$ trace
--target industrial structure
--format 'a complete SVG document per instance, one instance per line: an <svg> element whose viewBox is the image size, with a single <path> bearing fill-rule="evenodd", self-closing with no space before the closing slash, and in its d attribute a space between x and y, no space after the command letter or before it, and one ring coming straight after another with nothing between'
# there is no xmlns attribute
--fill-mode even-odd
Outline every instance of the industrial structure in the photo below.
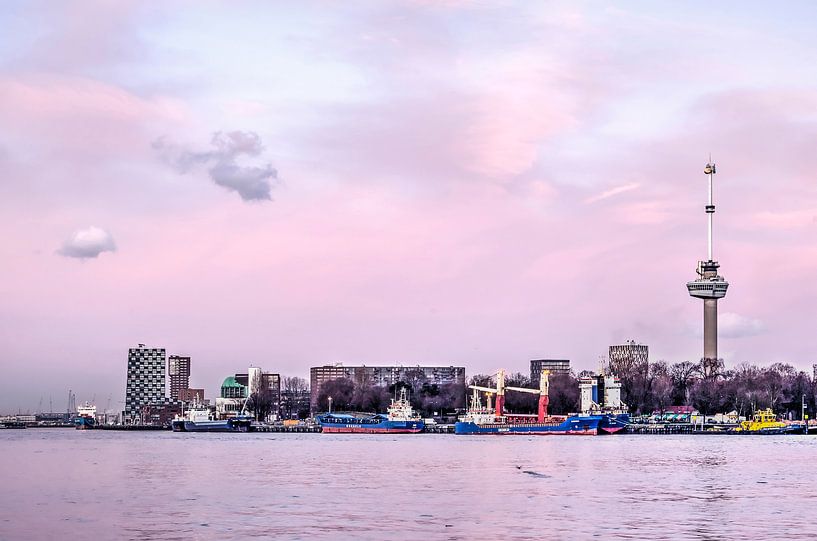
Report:
<svg viewBox="0 0 817 541"><path fill-rule="evenodd" d="M697 270L698 278L687 283L688 293L693 297L703 299L704 319L704 348L702 362L704 376L710 376L719 364L717 340L717 302L727 294L728 282L718 272L719 264L713 257L713 218L715 211L715 207L713 199L713 177L716 172L715 164L710 161L705 167L704 172L708 177L708 203L705 208L708 219L708 247L707 260L699 261Z"/></svg>

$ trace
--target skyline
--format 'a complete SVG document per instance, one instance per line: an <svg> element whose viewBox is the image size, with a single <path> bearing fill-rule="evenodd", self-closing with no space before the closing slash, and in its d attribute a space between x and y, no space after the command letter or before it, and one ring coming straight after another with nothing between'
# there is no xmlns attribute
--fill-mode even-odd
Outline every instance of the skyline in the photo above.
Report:
<svg viewBox="0 0 817 541"><path fill-rule="evenodd" d="M262 3L196 5L196 10L126 2L61 4L12 2L4 5L0 20L10 32L0 44L0 175L0 343L3 353L0 411L35 408L41 396L62 400L70 387L80 400L124 397L127 349L141 343L193 358L191 384L212 394L225 376L251 364L289 376L307 377L309 367L332 363L462 365L471 373L526 369L530 358L569 358L576 371L594 368L608 346L633 339L650 347L650 360L700 360L702 309L684 287L706 254L706 178L702 172L710 154L718 166L716 258L728 272L730 292L719 308L719 350L727 365L784 361L810 372L817 354L810 332L817 302L817 183L817 157L810 149L817 133L817 70L807 68L815 47L816 8L804 1L771 11L759 3L640 3L600 8L596 3L343 3L305 2L275 10Z"/></svg>

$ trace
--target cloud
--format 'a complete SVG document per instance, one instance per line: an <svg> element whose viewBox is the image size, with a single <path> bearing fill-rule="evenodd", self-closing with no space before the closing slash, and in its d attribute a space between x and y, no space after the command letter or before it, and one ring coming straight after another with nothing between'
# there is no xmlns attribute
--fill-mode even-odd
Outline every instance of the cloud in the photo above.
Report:
<svg viewBox="0 0 817 541"><path fill-rule="evenodd" d="M257 133L240 131L220 132L214 133L211 143L215 150L197 152L188 150L169 143L162 137L153 142L153 148L160 153L162 159L183 174L199 166L210 165L208 173L212 181L218 185L238 193L244 201L260 200L271 200L271 191L273 184L277 179L277 170L269 163L262 166L239 165L238 159L244 157L258 157L265 149Z"/></svg>
<svg viewBox="0 0 817 541"><path fill-rule="evenodd" d="M629 183L617 186L602 192L585 200L585 203L589 204L610 198L623 193L637 189L641 185L638 183Z"/></svg>
<svg viewBox="0 0 817 541"><path fill-rule="evenodd" d="M110 233L100 228L93 226L87 228L78 230L73 233L70 239L65 242L62 247L57 253L64 256L82 259L97 258L102 252L112 252L116 251L114 240Z"/></svg>
<svg viewBox="0 0 817 541"><path fill-rule="evenodd" d="M758 335L764 332L766 328L764 323L760 320L744 316L734 313L727 312L719 314L719 336L726 338L738 338Z"/></svg>

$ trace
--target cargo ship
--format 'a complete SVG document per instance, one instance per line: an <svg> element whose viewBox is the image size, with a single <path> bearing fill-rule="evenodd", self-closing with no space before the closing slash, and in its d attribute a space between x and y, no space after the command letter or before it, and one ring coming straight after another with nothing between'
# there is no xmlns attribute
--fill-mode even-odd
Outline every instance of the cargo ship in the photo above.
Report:
<svg viewBox="0 0 817 541"><path fill-rule="evenodd" d="M316 419L325 433L419 433L424 429L425 423L414 411L407 397L405 388L402 388L398 399L392 399L387 414L343 413L328 413L317 415Z"/></svg>
<svg viewBox="0 0 817 541"><path fill-rule="evenodd" d="M549 395L549 371L545 370L541 372L539 389L534 389L505 386L504 371L500 370L497 374L497 388L490 388L478 386L468 386L474 392L468 410L455 425L455 434L468 435L494 434L503 435L597 435L605 432L614 433L619 431L626 425L624 419L610 414L590 412L565 416L548 415ZM505 391L525 392L539 395L538 411L537 415L509 414L504 411ZM486 407L482 406L479 392L487 393ZM491 408L491 399L495 396L495 408Z"/></svg>
<svg viewBox="0 0 817 541"><path fill-rule="evenodd" d="M178 432L247 432L251 426L252 418L251 416L242 415L232 418L220 420L214 419L209 408L200 406L193 406L182 416L177 416L172 422L171 426L173 431Z"/></svg>
<svg viewBox="0 0 817 541"><path fill-rule="evenodd" d="M86 402L77 408L77 415L74 419L75 428L79 430L88 429L93 429L96 425L96 413L97 409L95 405L91 405L89 402Z"/></svg>

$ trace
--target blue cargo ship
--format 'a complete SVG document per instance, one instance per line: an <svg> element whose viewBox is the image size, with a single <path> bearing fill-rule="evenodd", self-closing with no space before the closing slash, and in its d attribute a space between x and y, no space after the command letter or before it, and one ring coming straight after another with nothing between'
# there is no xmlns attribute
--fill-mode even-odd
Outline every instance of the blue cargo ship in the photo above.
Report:
<svg viewBox="0 0 817 541"><path fill-rule="evenodd" d="M541 421L535 418L528 418L520 416L504 416L497 418L493 412L479 413L470 412L455 424L455 434L468 435L484 434L515 435L595 435L599 433L600 425L605 417L601 415L578 415L566 417L551 417Z"/></svg>
<svg viewBox="0 0 817 541"><path fill-rule="evenodd" d="M469 385L473 392L469 408L455 425L455 433L464 435L485 434L556 435L597 435L601 433L615 433L625 428L629 422L627 413L594 411L566 416L553 416L548 414L549 396L549 371L542 370L538 389L505 386L505 372L501 370L496 375L496 388ZM523 392L539 395L537 415L509 414L504 411L505 391ZM480 392L486 393L487 403L484 408L481 403ZM495 397L495 408L491 407L491 397Z"/></svg>
<svg viewBox="0 0 817 541"><path fill-rule="evenodd" d="M75 428L80 430L96 428L96 406L86 402L77 408L78 415L74 418L74 422Z"/></svg>
<svg viewBox="0 0 817 541"><path fill-rule="evenodd" d="M316 419L322 428L322 432L327 433L418 433L424 429L425 423L414 411L407 398L405 389L401 389L400 399L392 399L387 414L345 413L328 413L317 415Z"/></svg>

